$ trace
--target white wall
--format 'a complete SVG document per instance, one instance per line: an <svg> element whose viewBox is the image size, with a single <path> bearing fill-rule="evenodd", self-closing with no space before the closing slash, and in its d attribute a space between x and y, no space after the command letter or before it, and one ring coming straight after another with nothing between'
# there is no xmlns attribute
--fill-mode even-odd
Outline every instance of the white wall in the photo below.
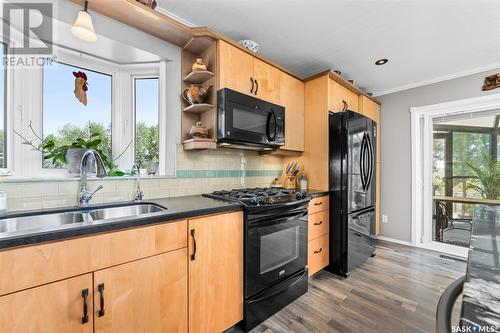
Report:
<svg viewBox="0 0 500 333"><path fill-rule="evenodd" d="M491 94L500 93L500 89L484 92L481 89L485 76L499 73L500 69L486 72L424 86L395 93L377 97L382 104L381 113L381 215L388 215L388 223L381 223L381 236L411 242L411 149L410 122L409 107L428 105Z"/></svg>

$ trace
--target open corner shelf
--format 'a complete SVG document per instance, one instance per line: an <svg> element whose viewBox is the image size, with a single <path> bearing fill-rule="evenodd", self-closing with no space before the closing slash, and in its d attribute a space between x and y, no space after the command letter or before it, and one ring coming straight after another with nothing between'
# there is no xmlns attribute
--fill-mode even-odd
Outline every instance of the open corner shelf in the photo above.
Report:
<svg viewBox="0 0 500 333"><path fill-rule="evenodd" d="M201 113L212 110L214 107L214 105L205 103L201 103L197 104L194 104L184 108L183 111L183 112L194 113L200 114Z"/></svg>
<svg viewBox="0 0 500 333"><path fill-rule="evenodd" d="M216 149L217 145L213 139L206 139L192 138L194 139L185 140L183 143L184 150L199 150L212 149Z"/></svg>
<svg viewBox="0 0 500 333"><path fill-rule="evenodd" d="M185 76L184 81L184 82L194 84L200 84L205 82L214 77L215 75L213 72L209 71L192 71L187 75Z"/></svg>

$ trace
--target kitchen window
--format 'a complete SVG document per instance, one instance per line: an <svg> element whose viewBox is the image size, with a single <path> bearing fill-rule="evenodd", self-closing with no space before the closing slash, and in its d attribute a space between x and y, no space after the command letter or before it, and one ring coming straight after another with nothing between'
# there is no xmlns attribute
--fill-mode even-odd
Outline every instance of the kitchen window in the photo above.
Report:
<svg viewBox="0 0 500 333"><path fill-rule="evenodd" d="M43 141L51 140L57 145L71 145L78 137L90 140L93 133L98 134L99 139L102 140L100 148L109 162L112 158L112 75L61 63L57 63L43 69ZM74 73L83 73L87 78L86 84L88 88L86 92L87 100L85 105L76 98L74 93L75 79ZM64 164L58 160L54 162L50 159L43 159L43 168L65 168Z"/></svg>
<svg viewBox="0 0 500 333"><path fill-rule="evenodd" d="M159 77L147 77L145 78L134 78L134 94L135 98L134 102L135 114L135 161L139 163L142 169L147 169L148 174L156 174L159 166L159 157L160 153L159 146Z"/></svg>
<svg viewBox="0 0 500 333"><path fill-rule="evenodd" d="M92 133L98 133L102 142L99 147L108 161L108 167L118 175L122 171L127 175L135 162L141 162L141 172L148 171L150 175L171 176L175 175L175 130L180 122L177 112L167 113L167 100L174 97L173 92L168 91L162 95L159 90L166 90L167 83L172 84L173 78L167 77L167 61L144 63L121 64L59 47L57 55L57 62L40 67L8 70L8 75L14 77L9 84L12 103L22 112L17 112L11 107L7 108L7 118L12 120L12 130L10 134L13 140L8 141L14 146L8 151L15 151L8 169L3 169L0 173L11 177L28 178L67 178L76 176L68 173L65 158L44 158L49 152L45 148L43 153L37 151L39 145L51 139L57 146L70 144L78 137L89 140ZM86 106L83 97L74 93L76 77L73 73L83 72L86 78ZM0 126L4 127L5 122L2 117L4 100L2 95L1 121ZM5 154L5 145L2 140L0 151ZM5 74L2 78L0 89L3 89ZM5 156L0 162L5 164Z"/></svg>

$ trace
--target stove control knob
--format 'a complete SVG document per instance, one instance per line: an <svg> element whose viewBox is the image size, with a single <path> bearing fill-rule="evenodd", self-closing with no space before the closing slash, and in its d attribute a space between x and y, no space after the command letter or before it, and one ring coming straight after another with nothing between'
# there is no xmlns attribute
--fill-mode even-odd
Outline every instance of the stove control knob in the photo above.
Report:
<svg viewBox="0 0 500 333"><path fill-rule="evenodd" d="M304 199L306 196L306 192L304 191L300 191L296 193L296 198L300 200L300 199Z"/></svg>

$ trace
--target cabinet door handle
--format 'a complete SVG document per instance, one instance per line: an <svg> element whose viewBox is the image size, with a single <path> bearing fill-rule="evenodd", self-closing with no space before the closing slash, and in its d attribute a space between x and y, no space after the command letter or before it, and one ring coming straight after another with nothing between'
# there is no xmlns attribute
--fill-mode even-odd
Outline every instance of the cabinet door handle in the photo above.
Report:
<svg viewBox="0 0 500 333"><path fill-rule="evenodd" d="M253 78L250 78L252 84L250 92L251 92L252 95L253 93L254 86L254 82Z"/></svg>
<svg viewBox="0 0 500 333"><path fill-rule="evenodd" d="M319 206L323 204L323 202L315 202L314 204L315 206Z"/></svg>
<svg viewBox="0 0 500 333"><path fill-rule="evenodd" d="M104 290L104 283L102 283L98 285L98 290L100 294L100 310L98 311L98 315L99 317L103 317L105 314L105 309Z"/></svg>
<svg viewBox="0 0 500 333"><path fill-rule="evenodd" d="M259 88L259 86L258 81L255 79L256 88L255 90L255 94L256 96Z"/></svg>
<svg viewBox="0 0 500 333"><path fill-rule="evenodd" d="M322 252L322 248L318 249L320 250L316 250L315 249L314 254L318 254Z"/></svg>
<svg viewBox="0 0 500 333"><path fill-rule="evenodd" d="M83 315L81 321L83 325L89 321L88 310L88 295L89 291L88 289L84 289L82 290L83 306Z"/></svg>
<svg viewBox="0 0 500 333"><path fill-rule="evenodd" d="M318 226L322 224L323 222L324 221L320 221L313 224L317 226Z"/></svg>
<svg viewBox="0 0 500 333"><path fill-rule="evenodd" d="M193 261L197 258L195 258L197 249L196 250L197 245L196 247L195 229L192 229L191 232L190 232L193 239L193 254L191 256L191 261Z"/></svg>

